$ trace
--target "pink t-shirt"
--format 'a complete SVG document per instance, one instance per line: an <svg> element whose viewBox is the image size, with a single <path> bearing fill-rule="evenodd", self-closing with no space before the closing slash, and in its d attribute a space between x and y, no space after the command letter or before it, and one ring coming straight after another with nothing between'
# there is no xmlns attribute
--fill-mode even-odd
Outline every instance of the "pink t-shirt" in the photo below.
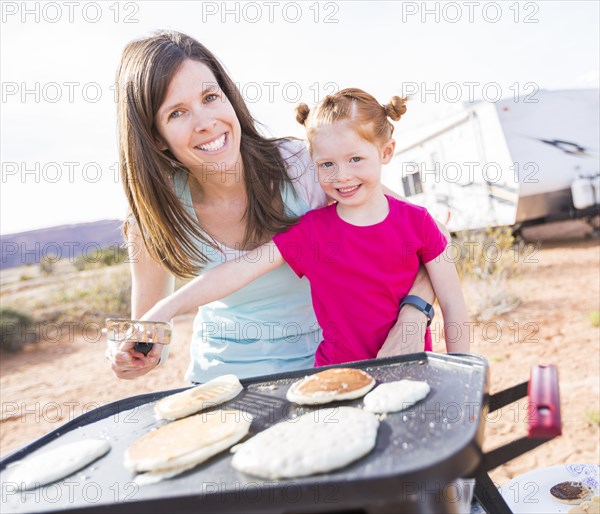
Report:
<svg viewBox="0 0 600 514"><path fill-rule="evenodd" d="M375 358L398 317L400 302L408 293L418 272L420 263L426 263L440 255L446 246L447 241L425 208L387 196L390 207L388 216L380 223L369 226L353 226L337 216L336 204L307 212L298 223L287 231L274 236L274 242L291 268L299 277L306 276L310 282L313 305L324 339L317 348L315 365L319 366ZM431 337L428 330L424 350L431 351Z"/></svg>

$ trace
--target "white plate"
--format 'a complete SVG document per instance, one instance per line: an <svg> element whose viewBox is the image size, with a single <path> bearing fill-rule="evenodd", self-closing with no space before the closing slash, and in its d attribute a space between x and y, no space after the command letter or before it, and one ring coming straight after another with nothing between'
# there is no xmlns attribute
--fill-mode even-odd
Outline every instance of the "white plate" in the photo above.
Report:
<svg viewBox="0 0 600 514"><path fill-rule="evenodd" d="M507 504L515 514L543 514L566 513L574 506L562 503L555 499L550 492L551 487L561 482L568 481L577 481L586 483L594 492L594 496L599 494L600 466L585 464L569 464L538 469L518 476L501 487L500 492Z"/></svg>

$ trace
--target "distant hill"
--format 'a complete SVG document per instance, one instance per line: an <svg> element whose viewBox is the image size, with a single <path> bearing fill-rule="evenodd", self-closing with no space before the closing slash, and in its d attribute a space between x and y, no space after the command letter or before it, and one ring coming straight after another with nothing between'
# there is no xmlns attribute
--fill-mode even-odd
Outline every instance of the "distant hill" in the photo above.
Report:
<svg viewBox="0 0 600 514"><path fill-rule="evenodd" d="M122 220L102 220L96 222L65 225L0 236L1 256L0 269L5 269L29 263L39 264L44 256L52 258L59 256L65 259L71 259L83 253L90 256L94 256L97 249L124 242L121 230Z"/></svg>

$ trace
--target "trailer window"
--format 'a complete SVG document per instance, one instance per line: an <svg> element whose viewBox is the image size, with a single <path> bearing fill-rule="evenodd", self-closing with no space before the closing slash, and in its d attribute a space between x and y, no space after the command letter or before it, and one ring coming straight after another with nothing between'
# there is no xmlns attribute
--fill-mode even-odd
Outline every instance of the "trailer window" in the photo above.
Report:
<svg viewBox="0 0 600 514"><path fill-rule="evenodd" d="M422 183L420 171L415 171L415 172L408 174L402 178L402 183L405 197L409 197L414 195L423 193Z"/></svg>

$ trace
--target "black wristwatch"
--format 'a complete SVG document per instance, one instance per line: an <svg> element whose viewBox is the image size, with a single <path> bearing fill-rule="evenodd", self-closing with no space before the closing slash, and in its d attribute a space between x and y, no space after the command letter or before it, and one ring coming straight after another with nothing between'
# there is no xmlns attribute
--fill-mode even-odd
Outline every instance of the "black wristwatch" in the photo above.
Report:
<svg viewBox="0 0 600 514"><path fill-rule="evenodd" d="M433 306L418 296L414 295L407 295L402 301L400 305L400 310L406 304L410 305L414 307L421 312L428 318L427 327L429 327L433 319L435 312Z"/></svg>

